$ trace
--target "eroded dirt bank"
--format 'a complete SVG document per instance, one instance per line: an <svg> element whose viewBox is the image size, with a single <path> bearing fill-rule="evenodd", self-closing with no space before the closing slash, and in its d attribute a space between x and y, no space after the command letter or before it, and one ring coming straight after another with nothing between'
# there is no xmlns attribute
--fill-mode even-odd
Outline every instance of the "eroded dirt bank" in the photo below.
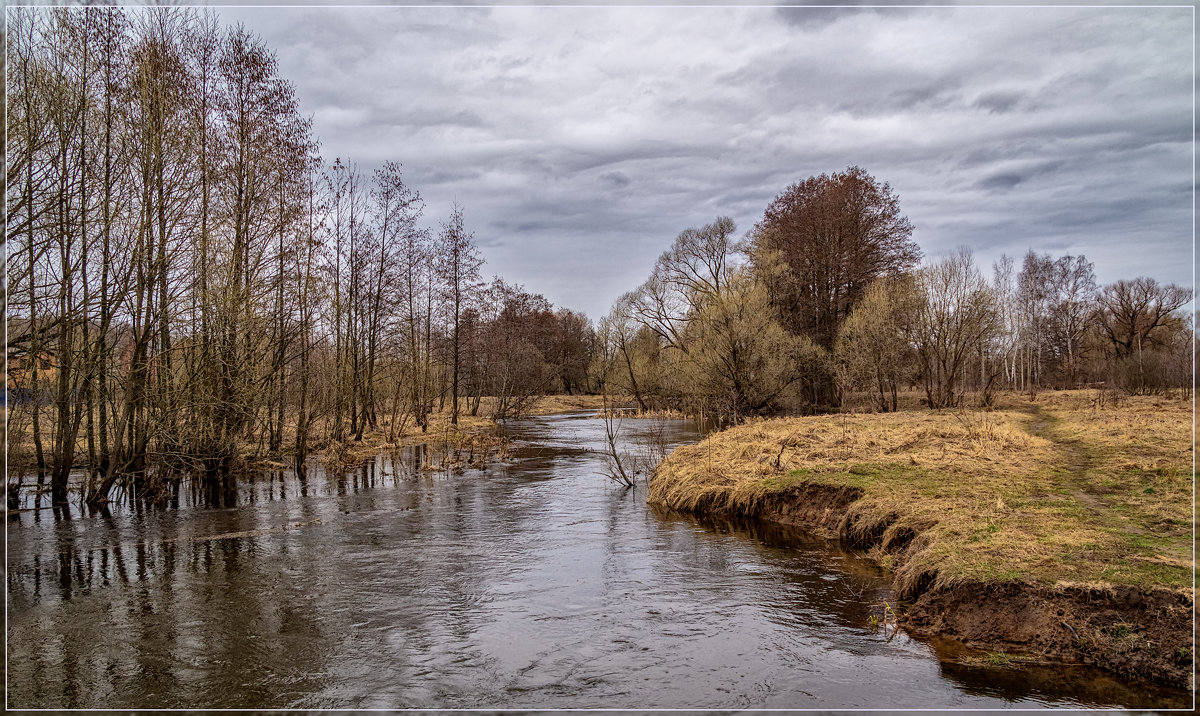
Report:
<svg viewBox="0 0 1200 716"><path fill-rule="evenodd" d="M1192 600L1180 592L1164 589L1148 590L1124 586L1102 588L1083 586L1046 587L1018 582L982 584L972 583L923 593L902 615L902 623L911 631L920 634L950 636L970 646L1009 653L1028 654L1042 659L1094 664L1124 676L1145 679L1185 689L1190 687L1192 660L1190 653Z"/></svg>
<svg viewBox="0 0 1200 716"><path fill-rule="evenodd" d="M1126 586L1042 585L1026 581L965 581L939 587L936 573L905 574L906 559L922 547L920 528L900 527L890 520L865 522L853 506L863 495L862 488L805 482L765 497L755 517L799 527L818 535L837 538L867 552L894 571L893 589L901 600L900 623L912 633L925 637L948 637L976 649L1004 654L1008 658L1096 665L1123 676L1144 679L1183 689L1190 689L1193 658L1190 650L1193 601L1184 591Z"/></svg>

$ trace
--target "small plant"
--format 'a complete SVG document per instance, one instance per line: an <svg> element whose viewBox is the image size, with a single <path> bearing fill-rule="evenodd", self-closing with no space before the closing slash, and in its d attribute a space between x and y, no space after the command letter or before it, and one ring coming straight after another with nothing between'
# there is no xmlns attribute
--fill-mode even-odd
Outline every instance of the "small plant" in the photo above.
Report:
<svg viewBox="0 0 1200 716"><path fill-rule="evenodd" d="M606 471L607 477L627 489L634 487L637 473L632 466L626 466L627 457L618 450L618 438L621 428L621 421L616 418L616 411L610 407L607 391L603 398L604 402L602 411L605 431L607 467Z"/></svg>
<svg viewBox="0 0 1200 716"><path fill-rule="evenodd" d="M982 448L985 441L995 440L997 436L995 423L987 413L962 411L957 411L952 414L956 420L963 428L968 438L975 441Z"/></svg>
<svg viewBox="0 0 1200 716"><path fill-rule="evenodd" d="M1114 408L1118 408L1120 404L1122 395L1119 390L1112 388L1103 388L1096 391L1095 395L1091 398L1091 405L1093 409L1103 409L1109 407Z"/></svg>
<svg viewBox="0 0 1200 716"><path fill-rule="evenodd" d="M887 641L891 641L899 631L899 620L898 616L886 599L883 603L882 625L887 636ZM887 633L887 627L889 623L889 616L890 614L892 630L890 634Z"/></svg>
<svg viewBox="0 0 1200 716"><path fill-rule="evenodd" d="M772 463L774 468L777 472L783 470L783 456L786 449L790 447L796 447L799 443L797 437L798 433L794 433L781 441L779 451Z"/></svg>
<svg viewBox="0 0 1200 716"><path fill-rule="evenodd" d="M992 666L1006 666L1011 664L1013 660L1009 655L1002 651L995 652L990 652L984 656L984 662Z"/></svg>

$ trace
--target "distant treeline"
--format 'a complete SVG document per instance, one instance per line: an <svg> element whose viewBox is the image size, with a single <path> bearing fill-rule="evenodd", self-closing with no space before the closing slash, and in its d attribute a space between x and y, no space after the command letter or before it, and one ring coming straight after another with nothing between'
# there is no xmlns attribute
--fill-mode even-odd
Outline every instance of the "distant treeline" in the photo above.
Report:
<svg viewBox="0 0 1200 716"><path fill-rule="evenodd" d="M435 232L420 226L424 205L393 162L365 177L349 161L322 162L309 120L300 114L292 83L280 76L273 52L243 27L223 27L212 13L179 8L13 8L8 16L7 267L9 454L11 469L50 476L54 504L66 501L68 472L82 464L87 502L102 503L120 479L144 494L183 474L195 474L218 495L233 488L232 472L249 456L290 452L301 458L316 446L415 424L424 429L433 408L478 412L484 394L495 417L514 415L540 392L583 390L595 334L586 318L498 279L481 281L482 259L457 205Z"/></svg>
<svg viewBox="0 0 1200 716"><path fill-rule="evenodd" d="M1054 257L1030 250L1019 266L1007 255L997 262L988 281L965 249L925 264L894 192L857 166L843 172L810 178L792 185L773 200L742 242L734 242L734 222L722 216L707 226L685 230L655 264L646 283L619 298L598 328L601 350L596 373L610 391L631 394L642 408L705 413L724 421L783 408L811 411L839 409L851 394L867 398L875 410L896 410L900 390L919 388L931 408L959 407L970 393L985 406L1000 389L1031 391L1097 384L1138 394L1191 388L1193 334L1190 316L1181 310L1192 298L1191 290L1142 277L1098 287L1092 265L1083 255Z"/></svg>

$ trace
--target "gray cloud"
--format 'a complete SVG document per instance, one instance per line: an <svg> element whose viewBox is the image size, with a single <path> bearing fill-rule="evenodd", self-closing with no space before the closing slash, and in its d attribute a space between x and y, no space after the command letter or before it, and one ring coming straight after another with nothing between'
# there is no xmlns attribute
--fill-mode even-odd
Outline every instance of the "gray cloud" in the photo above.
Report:
<svg viewBox="0 0 1200 716"><path fill-rule="evenodd" d="M985 93L976 99L972 106L978 108L986 110L990 113L1004 113L1012 111L1025 97L1022 93L1013 91L993 91Z"/></svg>
<svg viewBox="0 0 1200 716"><path fill-rule="evenodd" d="M775 9L781 20L789 25L808 30L820 28L826 25L851 18L862 13L875 13L876 7L859 7L863 5L870 5L867 0L861 2L847 3L839 7L832 6L826 3L812 3L816 6L782 6Z"/></svg>
<svg viewBox="0 0 1200 716"><path fill-rule="evenodd" d="M1018 173L1012 172L1005 172L988 177L978 182L976 186L983 189L1011 189L1021 183L1025 177Z"/></svg>
<svg viewBox="0 0 1200 716"><path fill-rule="evenodd" d="M226 8L220 12L262 34L278 52L283 72L295 81L304 112L313 114L325 157L351 157L367 172L389 158L403 162L407 178L425 197L432 226L457 198L487 255L488 269L598 318L618 294L639 284L657 256L681 230L726 213L748 231L771 199L793 181L856 164L893 185L929 257L967 244L985 268L1002 253L1019 254L1030 248L1088 254L1103 282L1143 273L1168 281L1191 281L1191 14L1187 8L932 7L928 8L614 8L498 6L487 8Z"/></svg>
<svg viewBox="0 0 1200 716"><path fill-rule="evenodd" d="M608 184L613 187L620 188L628 186L631 182L630 178L622 172L618 171L610 171L599 175L599 178Z"/></svg>

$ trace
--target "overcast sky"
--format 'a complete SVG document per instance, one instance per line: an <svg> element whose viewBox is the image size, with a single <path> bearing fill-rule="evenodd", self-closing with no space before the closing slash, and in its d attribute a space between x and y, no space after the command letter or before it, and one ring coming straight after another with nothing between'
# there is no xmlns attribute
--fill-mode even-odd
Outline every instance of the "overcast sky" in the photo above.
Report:
<svg viewBox="0 0 1200 716"><path fill-rule="evenodd" d="M243 22L277 50L283 74L295 82L303 112L313 115L324 158L347 157L368 173L385 160L402 161L408 180L427 200L427 224L435 226L457 198L488 262L485 269L598 320L619 293L636 287L679 232L728 214L743 235L760 217L768 202L794 181L857 164L895 189L927 259L967 245L987 272L1002 252L1019 257L1029 249L1087 254L1102 282L1142 275L1192 285L1193 8L934 7L913 9L636 7L288 8L223 8L225 20Z"/></svg>

